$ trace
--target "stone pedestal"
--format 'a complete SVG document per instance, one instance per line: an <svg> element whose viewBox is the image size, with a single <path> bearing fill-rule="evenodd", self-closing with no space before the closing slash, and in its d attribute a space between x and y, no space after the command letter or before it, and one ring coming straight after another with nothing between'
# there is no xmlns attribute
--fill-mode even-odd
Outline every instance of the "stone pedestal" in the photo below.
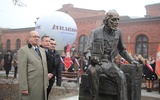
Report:
<svg viewBox="0 0 160 100"><path fill-rule="evenodd" d="M140 100L141 96L141 82L142 68L141 66L137 72L136 70L136 66L134 65L120 65L120 67L125 74L126 76L128 95L128 100ZM99 94L99 99L102 100L118 100L117 98L118 90L117 92L117 87L118 83L115 82L110 80L108 77L103 74L101 74L100 77ZM81 77L81 80L79 92L79 100L91 100L91 96L89 91L88 76L87 74L83 74Z"/></svg>

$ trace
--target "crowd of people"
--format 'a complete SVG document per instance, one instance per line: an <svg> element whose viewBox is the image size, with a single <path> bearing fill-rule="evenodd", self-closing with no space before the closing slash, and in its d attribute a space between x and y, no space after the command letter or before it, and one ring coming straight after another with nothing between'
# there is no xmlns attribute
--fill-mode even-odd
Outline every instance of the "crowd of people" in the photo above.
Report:
<svg viewBox="0 0 160 100"><path fill-rule="evenodd" d="M63 61L66 56L66 51L61 52L61 56L59 53L60 52L55 49L56 47L56 40L46 35L42 36L40 40L40 38L39 33L35 31L31 31L28 36L28 39L29 43L25 46L17 50L12 51L8 49L4 55L1 51L0 54L0 66L1 70L5 70L6 74L6 79L10 78L9 77L9 73L13 67L14 70L14 74L13 78L17 78L17 74L18 72L19 83L20 83L19 87L20 93L20 99L27 100L36 100L34 99L43 100L48 100L49 95L51 91L52 87L54 83L58 86L61 86L61 71L65 71L76 72L83 70L84 73L87 70L88 66L88 62L84 57L84 62L82 60L83 58L79 57L78 53L74 43L70 50L71 61L72 63L69 69L67 71L64 64L62 63L61 59L62 57ZM80 66L81 66L83 65L85 66L81 69ZM76 62L78 62L78 66ZM83 64L80 63L82 62Z"/></svg>
<svg viewBox="0 0 160 100"><path fill-rule="evenodd" d="M153 92L151 91L155 90L154 86L154 82L159 79L158 78L158 77L156 73L155 72L156 62L153 56L149 56L148 58L144 58L143 56L139 54L135 54L134 57L135 60L139 62L139 63L143 65L142 72L142 79L143 77L146 83L146 91L149 92ZM125 60L119 55L115 58L117 64L119 65L121 64L125 64ZM159 94L160 92L160 87L159 89Z"/></svg>
<svg viewBox="0 0 160 100"><path fill-rule="evenodd" d="M64 63L63 63L66 56L66 51L67 47L65 45L63 53L62 51L60 56L59 52L55 49L56 47L56 42L53 38L46 35L42 36L41 39L41 43L39 43L40 40L39 33L35 31L31 31L28 36L28 39L29 43L25 46L19 49L20 50L15 50L13 54L10 49L6 52L3 57L3 55L1 51L0 53L0 57L1 67L3 67L6 72L6 77L8 80L9 70L10 72L12 65L14 68L14 78L17 78L17 72L19 72L19 79L20 99L27 100L48 100L48 98L54 83L58 86L61 86L61 72L66 70ZM159 79L158 78L155 72L155 67L156 63L154 59L155 58L151 56L150 55L148 59L142 57L142 55L135 54L133 58L138 62L143 65L143 71L142 76L145 80L146 84L146 88L147 92L152 92L154 89L154 81ZM72 72L80 72L85 73L88 69L90 62L87 58L87 57L83 55L81 56L78 55L78 52L75 46L75 44L73 44L70 50L70 54L71 60L72 63L70 67L67 71ZM125 64L125 59L119 55L115 57L115 61L117 65L124 64ZM149 65L151 69L148 67ZM77 63L78 61L79 65Z"/></svg>
<svg viewBox="0 0 160 100"><path fill-rule="evenodd" d="M0 70L3 70L4 69L6 73L6 79L8 79L8 77L9 73L12 68L13 65L14 73L14 78L17 78L18 62L17 54L17 50L16 50L12 52L10 51L12 50L7 50L6 53L3 54L1 50L0 53Z"/></svg>
<svg viewBox="0 0 160 100"><path fill-rule="evenodd" d="M56 47L56 40L49 36L45 35L41 37L41 43L39 43L40 38L39 33L35 31L31 31L28 36L29 36L28 39L29 43L25 46L19 49L18 52L18 62L19 81L20 85L19 84L20 95L20 99L27 100L48 100L48 98L54 83L58 86L61 86L62 79L61 75L62 71L78 72L81 70L85 69L84 72L86 71L88 66L88 62L85 61L84 64L85 67L81 69L80 65L82 66L81 61L82 63L82 59L78 55L77 48L76 50L75 45L74 43L70 49L71 66L67 70L63 62L66 57L66 49L60 53L55 49Z"/></svg>

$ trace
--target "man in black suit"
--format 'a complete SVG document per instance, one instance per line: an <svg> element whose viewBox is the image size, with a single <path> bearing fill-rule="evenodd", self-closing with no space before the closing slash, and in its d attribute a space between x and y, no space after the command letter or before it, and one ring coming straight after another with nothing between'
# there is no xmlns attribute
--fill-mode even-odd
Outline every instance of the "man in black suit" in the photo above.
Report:
<svg viewBox="0 0 160 100"><path fill-rule="evenodd" d="M50 46L51 54L54 59L55 75L54 73L53 77L56 77L56 84L57 86L61 86L61 70L62 72L61 68L61 64L62 64L60 59L60 55L58 51L56 50L55 49L56 45L56 41L55 40L51 38L50 41Z"/></svg>
<svg viewBox="0 0 160 100"><path fill-rule="evenodd" d="M45 35L43 37L42 35L41 42L41 47L45 49L46 53L47 64L48 70L49 85L47 89L47 100L49 95L49 94L52 88L54 81L55 80L53 76L55 76L55 72L54 59L51 54L51 51L49 50L50 44L50 37Z"/></svg>

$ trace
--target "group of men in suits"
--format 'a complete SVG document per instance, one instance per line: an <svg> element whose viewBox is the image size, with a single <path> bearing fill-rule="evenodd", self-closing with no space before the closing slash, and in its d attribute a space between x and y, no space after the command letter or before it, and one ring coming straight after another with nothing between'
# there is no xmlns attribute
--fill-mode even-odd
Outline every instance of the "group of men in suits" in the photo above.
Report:
<svg viewBox="0 0 160 100"><path fill-rule="evenodd" d="M40 38L38 32L34 31L31 31L28 38L29 44L19 49L18 54L18 60L19 74L19 78L20 88L19 86L20 92L20 100L47 100L52 87L54 82L55 82L55 76L57 76L57 81L56 81L58 86L61 86L61 75L60 60L60 56L58 52L58 51L55 50L56 42L53 38L52 40L49 36L43 36L41 39L41 45L39 45Z"/></svg>
<svg viewBox="0 0 160 100"><path fill-rule="evenodd" d="M48 97L50 92L55 81L55 75L57 80L56 82L56 85L59 86L61 86L61 69L60 60L60 56L58 52L58 51L55 50L56 42L54 39L49 37L50 36L45 35L44 36L43 35L41 39L41 43L40 47L44 48L46 53L47 62L48 72L49 81L49 85L47 89L47 99Z"/></svg>

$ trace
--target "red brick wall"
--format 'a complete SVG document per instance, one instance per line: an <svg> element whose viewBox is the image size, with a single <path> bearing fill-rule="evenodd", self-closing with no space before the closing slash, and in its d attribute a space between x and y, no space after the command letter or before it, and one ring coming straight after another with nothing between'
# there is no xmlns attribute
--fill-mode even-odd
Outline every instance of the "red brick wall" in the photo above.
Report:
<svg viewBox="0 0 160 100"><path fill-rule="evenodd" d="M158 4L147 5L145 6L146 10L146 14L147 16L156 17L158 16L159 18L160 14L160 3L156 3Z"/></svg>
<svg viewBox="0 0 160 100"><path fill-rule="evenodd" d="M142 34L148 37L149 44L148 48L149 52L148 50L148 55L151 55L155 57L158 46L158 43L160 43L160 28L159 30L160 24L160 20L158 21L156 20L155 22L154 20L152 21L147 20L147 21L130 22L120 23L119 26L121 29L123 34L123 38L126 44L128 43L128 36L130 36L130 39L132 51L134 54L135 50L135 44L136 46L135 42L137 37Z"/></svg>
<svg viewBox="0 0 160 100"><path fill-rule="evenodd" d="M94 10L90 10L81 8L76 8L72 6L74 5L70 4L67 4L63 5L61 9L57 10L60 11L64 12L68 14L73 18L76 19L81 18L85 18L93 16L98 16L96 15L100 16L105 14L105 11L103 10L97 10L99 11Z"/></svg>
<svg viewBox="0 0 160 100"><path fill-rule="evenodd" d="M75 20L78 28L78 33L75 43L78 44L78 39L79 41L80 36L85 35L88 37L90 32L92 32L90 31L101 25L102 21L102 16L97 16L99 17L92 17L88 18L80 19Z"/></svg>
<svg viewBox="0 0 160 100"><path fill-rule="evenodd" d="M16 48L16 40L19 39L21 40L21 47L27 44L27 37L29 32L35 28L32 28L28 30L22 29L16 30L18 29L14 30L15 29L11 30L13 29L9 30L4 30L1 36L1 41L3 45L2 49L3 47L3 50L7 50L6 44L8 39L11 41L11 45L10 49L13 50L17 49Z"/></svg>

